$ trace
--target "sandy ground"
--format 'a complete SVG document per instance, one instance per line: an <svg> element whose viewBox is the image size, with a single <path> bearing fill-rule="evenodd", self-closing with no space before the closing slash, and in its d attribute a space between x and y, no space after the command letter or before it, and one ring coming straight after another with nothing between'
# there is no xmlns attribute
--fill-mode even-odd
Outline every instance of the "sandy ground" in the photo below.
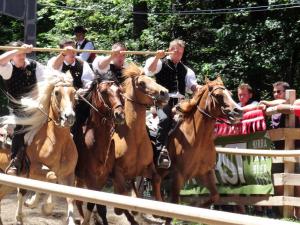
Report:
<svg viewBox="0 0 300 225"><path fill-rule="evenodd" d="M54 198L55 207L52 216L44 216L41 211L41 204L35 209L31 209L24 206L23 208L24 220L24 224L33 225L61 225L66 224L66 217L67 205L65 199L58 197ZM16 208L17 204L16 193L8 194L2 201L1 210L2 221L4 225L16 224L15 216ZM112 208L108 208L108 218L109 224L118 225L128 225L129 223L124 215L118 216L114 213ZM161 221L156 220L152 220L146 219L143 215L139 214L135 217L139 224L143 225L156 224L161 224ZM78 221L79 224L79 215L75 206L75 217ZM95 224L94 219L92 219L91 224Z"/></svg>

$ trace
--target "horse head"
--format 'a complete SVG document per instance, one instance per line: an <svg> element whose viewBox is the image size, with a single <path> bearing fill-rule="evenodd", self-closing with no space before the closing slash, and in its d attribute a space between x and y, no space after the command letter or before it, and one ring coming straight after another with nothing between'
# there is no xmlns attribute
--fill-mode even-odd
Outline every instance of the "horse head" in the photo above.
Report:
<svg viewBox="0 0 300 225"><path fill-rule="evenodd" d="M126 79L123 85L127 95L125 97L132 101L136 102L140 104L149 106L152 105L162 106L168 103L169 97L168 90L162 86L156 83L155 80L145 75L143 69L134 64L130 64L127 68L123 70L123 74ZM131 90L128 90L129 85L131 88Z"/></svg>
<svg viewBox="0 0 300 225"><path fill-rule="evenodd" d="M232 99L232 95L231 94L225 87L220 77L219 76L216 80L212 81L206 81L207 92L207 96L204 110L206 110L208 114L213 116L215 118L223 118L228 119L228 121L232 124L239 122L242 117L243 113L241 107Z"/></svg>
<svg viewBox="0 0 300 225"><path fill-rule="evenodd" d="M59 80L54 86L51 96L51 103L50 103L54 118L52 118L56 123L58 125L62 127L70 127L74 124L75 120L75 114L74 110L75 96L76 91L74 87L73 86L72 81L68 80ZM71 76L67 72L66 76Z"/></svg>
<svg viewBox="0 0 300 225"><path fill-rule="evenodd" d="M215 119L222 118L228 119L229 123L233 124L239 122L242 117L242 110L232 98L231 94L225 87L220 77L213 81L205 80L206 84L199 90L195 93L192 99L181 102L176 108L179 113L188 114L194 109L196 109L200 112L207 117Z"/></svg>
<svg viewBox="0 0 300 225"><path fill-rule="evenodd" d="M92 97L92 103L101 114L107 119L113 119L116 124L120 124L124 123L125 119L124 108L122 102L122 100L120 88L111 77L111 75L109 71L108 73L100 76L93 82L92 87L93 92Z"/></svg>

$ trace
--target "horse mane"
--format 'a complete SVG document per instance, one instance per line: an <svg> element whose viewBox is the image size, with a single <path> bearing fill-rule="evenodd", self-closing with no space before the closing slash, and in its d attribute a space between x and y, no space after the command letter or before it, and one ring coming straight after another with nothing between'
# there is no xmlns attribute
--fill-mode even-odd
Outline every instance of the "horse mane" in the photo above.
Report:
<svg viewBox="0 0 300 225"><path fill-rule="evenodd" d="M180 112L184 114L190 113L192 109L195 108L199 101L206 91L213 87L218 85L223 86L224 86L223 82L219 76L215 80L211 81L207 79L205 79L205 84L201 89L196 91L191 99L183 101L179 104Z"/></svg>
<svg viewBox="0 0 300 225"><path fill-rule="evenodd" d="M144 73L143 69L138 66L134 63L130 63L126 68L122 70L122 72L124 80L122 84L125 89L129 84L128 82L130 82L128 78L132 78L140 76L144 74Z"/></svg>
<svg viewBox="0 0 300 225"><path fill-rule="evenodd" d="M45 78L43 81L37 82L33 89L19 100L12 98L8 99L15 104L19 113L16 115L11 114L11 115L0 117L0 124L9 124L22 125L26 127L20 132L35 132L41 128L43 124L48 120L47 116L49 113L52 92L55 86L60 84L69 85L73 86L73 79L70 73L65 74L54 70L45 70L44 73Z"/></svg>

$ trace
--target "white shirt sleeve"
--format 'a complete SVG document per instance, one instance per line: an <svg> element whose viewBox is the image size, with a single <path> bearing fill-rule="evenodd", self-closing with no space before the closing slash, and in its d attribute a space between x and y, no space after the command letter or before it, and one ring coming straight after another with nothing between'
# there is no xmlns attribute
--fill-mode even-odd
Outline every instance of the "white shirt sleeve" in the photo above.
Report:
<svg viewBox="0 0 300 225"><path fill-rule="evenodd" d="M86 52L82 52L81 54L80 52L79 58L85 61L87 61L91 53ZM84 48L82 49L87 50L94 50L94 46L92 42L90 42L90 41L86 43Z"/></svg>
<svg viewBox="0 0 300 225"><path fill-rule="evenodd" d="M100 73L98 74L103 74L107 73L110 68L110 65L109 65L102 69L99 68L99 64L108 57L106 56L97 56L93 62L92 65L94 71Z"/></svg>
<svg viewBox="0 0 300 225"><path fill-rule="evenodd" d="M36 63L36 74L37 82L40 82L45 80L47 75L47 67L37 62Z"/></svg>
<svg viewBox="0 0 300 225"><path fill-rule="evenodd" d="M55 69L53 67L54 62L56 58L56 56L53 57L48 61L47 66L48 67L51 69ZM58 70L59 71L61 71L63 66L62 64Z"/></svg>
<svg viewBox="0 0 300 225"><path fill-rule="evenodd" d="M162 68L162 62L159 58L157 65L157 66L154 72L149 71L149 67L152 63L155 58L156 57L152 57L148 59L147 58L144 69L145 73L145 75L150 76L152 76L158 73Z"/></svg>
<svg viewBox="0 0 300 225"><path fill-rule="evenodd" d="M85 60L83 63L83 71L82 75L81 80L83 84L83 89L88 89L90 86L92 82L95 78L95 74L94 73L87 62Z"/></svg>
<svg viewBox="0 0 300 225"><path fill-rule="evenodd" d="M197 81L194 71L189 68L186 66L185 66L187 70L187 73L185 78L186 86L186 90L188 93L192 93L191 87L195 85L197 85Z"/></svg>
<svg viewBox="0 0 300 225"><path fill-rule="evenodd" d="M6 80L10 79L10 78L12 75L13 66L12 65L9 61L8 63L7 63L3 65L0 64L0 77L1 75L3 79Z"/></svg>

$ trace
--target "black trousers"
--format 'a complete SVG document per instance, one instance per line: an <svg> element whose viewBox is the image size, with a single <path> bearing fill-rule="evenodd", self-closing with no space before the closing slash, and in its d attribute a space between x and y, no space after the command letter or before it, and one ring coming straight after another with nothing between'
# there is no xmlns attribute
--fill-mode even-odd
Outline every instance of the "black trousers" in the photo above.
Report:
<svg viewBox="0 0 300 225"><path fill-rule="evenodd" d="M172 127L173 121L172 108L178 103L178 99L176 98L170 98L170 99L167 105L162 108L158 109L157 113L159 118L158 130L157 131L156 149L159 151L161 151L164 145L165 146L166 146L168 142L168 134Z"/></svg>
<svg viewBox="0 0 300 225"><path fill-rule="evenodd" d="M74 108L75 114L75 119L76 117L74 124L71 129L71 133L72 131L74 141L76 141L80 134L81 134L80 130L83 125L89 116L90 107L86 102L82 100L78 100L77 104L75 106L75 110Z"/></svg>
<svg viewBox="0 0 300 225"><path fill-rule="evenodd" d="M19 125L18 124L14 130L14 133L12 138L11 153L11 159L15 158L19 153L24 153L26 148L25 144L24 135L26 135L22 132L20 132L23 128L23 126Z"/></svg>

